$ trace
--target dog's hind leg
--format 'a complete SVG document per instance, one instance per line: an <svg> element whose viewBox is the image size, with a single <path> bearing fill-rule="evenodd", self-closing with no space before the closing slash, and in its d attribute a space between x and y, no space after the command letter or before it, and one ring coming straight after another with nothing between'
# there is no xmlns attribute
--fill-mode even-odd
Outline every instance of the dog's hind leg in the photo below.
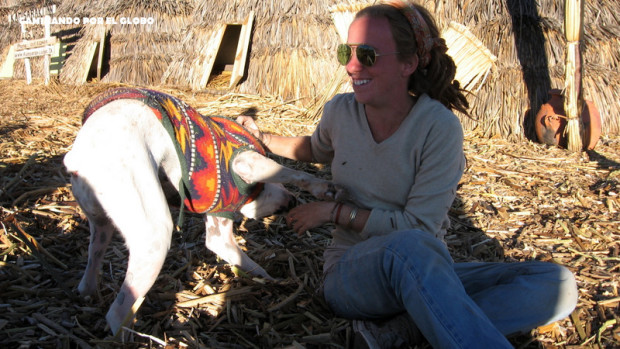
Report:
<svg viewBox="0 0 620 349"><path fill-rule="evenodd" d="M83 296L93 295L97 288L98 283L99 273L105 252L114 233L115 229L109 221L104 224L94 223L90 223L90 241L88 251L89 256L86 268L83 276L78 286L79 293Z"/></svg>
<svg viewBox="0 0 620 349"><path fill-rule="evenodd" d="M111 234L106 234L106 241L102 241L99 229L104 226L111 232L112 225L124 238L129 254L125 278L115 300L109 309L106 318L113 333L117 334L120 329L133 319L135 312L132 308L136 302L144 297L155 281L161 269L169 249L173 227L172 217L157 175L157 168L149 156L132 147L131 166L124 167L122 171L103 171L86 167L76 173L92 188L93 196L79 202L84 207L89 207L96 201L98 210L84 210L103 214L90 217L96 235L90 239L93 247L91 252L102 254L88 256L91 261L83 282L83 289L88 290L92 285L91 271L96 269L96 263L100 263L100 258L103 254L103 246ZM97 159L105 168L113 168L115 159L109 159L102 156Z"/></svg>
<svg viewBox="0 0 620 349"><path fill-rule="evenodd" d="M154 283L163 265L170 246L173 224L169 209L166 202L164 194L156 178L156 173L135 177L135 180L126 182L126 188L119 188L125 193L122 199L123 203L113 208L114 212L107 211L124 238L129 252L126 276L114 302L107 313L106 319L115 335L121 327L126 326L135 316L134 304L145 296Z"/></svg>
<svg viewBox="0 0 620 349"><path fill-rule="evenodd" d="M229 263L238 267L247 272L270 280L274 280L265 270L254 261L239 247L234 238L233 227L233 222L231 219L214 216L206 216L206 234L205 243L207 248Z"/></svg>
<svg viewBox="0 0 620 349"><path fill-rule="evenodd" d="M78 286L78 290L82 296L92 295L96 291L98 283L98 277L105 252L114 233L115 229L113 225L100 205L89 184L83 179L72 173L71 180L73 193L82 208L88 219L90 231L90 240L88 250L88 259L86 268L83 276Z"/></svg>

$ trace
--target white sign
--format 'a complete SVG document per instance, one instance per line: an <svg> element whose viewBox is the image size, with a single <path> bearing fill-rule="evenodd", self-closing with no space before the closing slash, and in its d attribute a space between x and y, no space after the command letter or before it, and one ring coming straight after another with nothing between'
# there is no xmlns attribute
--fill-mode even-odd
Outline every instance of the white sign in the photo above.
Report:
<svg viewBox="0 0 620 349"><path fill-rule="evenodd" d="M49 21L50 20L46 20L43 30L43 38L32 40L28 40L33 33L27 30L28 25L23 22L21 24L21 29L23 41L17 46L25 49L21 50L17 47L14 56L15 59L24 59L24 64L26 72L27 83L30 84L32 80L30 62L30 57L44 56L44 63L45 85L48 85L50 77L49 69L50 63L50 58L54 51L54 46L50 46L49 43L55 43L57 38L50 36L51 31ZM49 19L49 15L45 18Z"/></svg>
<svg viewBox="0 0 620 349"><path fill-rule="evenodd" d="M56 37L52 36L53 37L25 41L15 44L15 49L19 51L20 50L25 50L31 48L37 48L42 47L48 45L52 45L56 43Z"/></svg>
<svg viewBox="0 0 620 349"><path fill-rule="evenodd" d="M47 55L50 55L54 53L54 46L44 46L46 47L42 47L29 49L18 51L16 51L14 55L15 59L19 59L35 57Z"/></svg>

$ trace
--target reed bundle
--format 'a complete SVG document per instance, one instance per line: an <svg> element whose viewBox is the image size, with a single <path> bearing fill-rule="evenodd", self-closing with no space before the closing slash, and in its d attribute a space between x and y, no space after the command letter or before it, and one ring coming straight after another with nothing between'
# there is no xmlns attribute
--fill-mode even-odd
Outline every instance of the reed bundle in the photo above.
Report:
<svg viewBox="0 0 620 349"><path fill-rule="evenodd" d="M448 28L442 32L442 36L446 41L448 48L447 53L454 59L457 69L455 79L459 81L461 88L471 91L477 91L485 81L497 58L483 45L481 41L477 38L464 26L455 22L451 22Z"/></svg>
<svg viewBox="0 0 620 349"><path fill-rule="evenodd" d="M582 66L579 40L580 41L583 29L583 0L565 0L565 36L567 41L566 54L564 101L564 109L566 113L567 121L566 131L568 141L567 148L571 151L581 151L583 147L582 140L582 133L583 127L581 117L581 111L583 104L581 89L581 82Z"/></svg>

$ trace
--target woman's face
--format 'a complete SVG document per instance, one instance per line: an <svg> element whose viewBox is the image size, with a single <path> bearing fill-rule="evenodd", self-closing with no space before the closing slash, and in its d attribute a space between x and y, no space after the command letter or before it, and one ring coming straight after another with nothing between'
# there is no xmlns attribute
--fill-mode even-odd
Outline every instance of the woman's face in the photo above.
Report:
<svg viewBox="0 0 620 349"><path fill-rule="evenodd" d="M396 54L390 54L376 57L375 63L370 67L362 65L357 58L353 49L351 60L346 65L346 70L350 77L357 101L368 106L380 107L400 102L399 98L408 98L408 79L417 66L417 59L413 59L412 62L406 63L401 62ZM379 55L389 53L397 52L396 44L393 38L388 20L384 18L374 18L365 16L354 20L349 28L347 43L352 46L360 44L368 45L374 48Z"/></svg>

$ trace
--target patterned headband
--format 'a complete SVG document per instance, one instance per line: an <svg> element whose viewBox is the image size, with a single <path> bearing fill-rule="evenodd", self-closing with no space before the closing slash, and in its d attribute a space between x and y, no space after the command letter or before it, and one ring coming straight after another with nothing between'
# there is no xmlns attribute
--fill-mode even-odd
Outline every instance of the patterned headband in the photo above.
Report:
<svg viewBox="0 0 620 349"><path fill-rule="evenodd" d="M431 58L430 53L435 44L435 41L432 37L428 25L419 11L415 8L413 4L409 4L401 0L386 0L384 3L394 7L401 11L408 20L413 30L418 48L418 53L421 68L425 68L429 63Z"/></svg>

